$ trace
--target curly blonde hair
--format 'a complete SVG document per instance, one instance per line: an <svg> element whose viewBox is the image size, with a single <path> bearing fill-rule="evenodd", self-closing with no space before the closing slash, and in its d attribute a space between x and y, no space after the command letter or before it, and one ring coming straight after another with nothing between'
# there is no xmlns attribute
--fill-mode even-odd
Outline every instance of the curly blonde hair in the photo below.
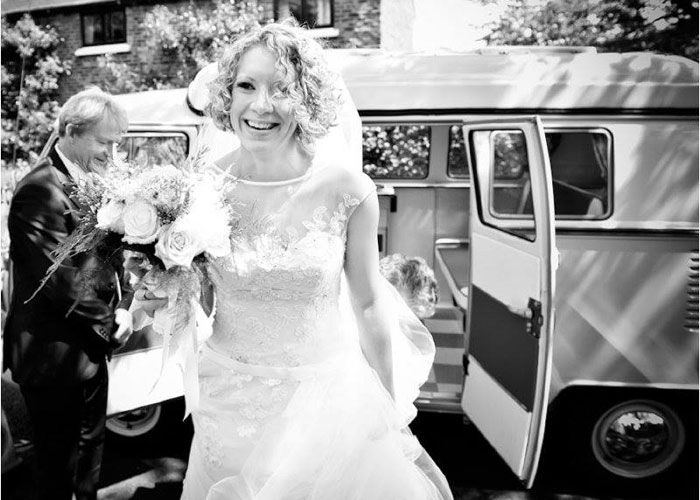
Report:
<svg viewBox="0 0 700 500"><path fill-rule="evenodd" d="M309 153L313 153L315 141L325 135L336 122L341 102L341 94L336 82L337 76L329 68L323 56L321 45L306 34L306 30L290 19L280 23L274 23L254 28L234 42L218 63L218 75L209 86L210 98L208 112L217 127L226 131L232 131L230 116L234 85L242 56L251 48L258 46L268 49L276 56L278 69L284 80L281 87L282 98L289 100L292 115L297 124L295 135L300 145Z"/></svg>
<svg viewBox="0 0 700 500"><path fill-rule="evenodd" d="M434 273L432 269L422 257L410 257L397 253L382 258L379 263L380 272L402 295L407 304L419 318L427 318L433 315L438 301L438 288Z"/></svg>

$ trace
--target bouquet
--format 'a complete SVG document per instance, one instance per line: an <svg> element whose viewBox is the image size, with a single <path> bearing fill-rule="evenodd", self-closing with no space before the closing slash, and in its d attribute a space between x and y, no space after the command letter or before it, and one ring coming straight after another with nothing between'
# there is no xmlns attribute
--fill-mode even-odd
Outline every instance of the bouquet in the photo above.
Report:
<svg viewBox="0 0 700 500"><path fill-rule="evenodd" d="M212 286L205 265L208 258L226 257L231 251L230 239L234 222L232 210L226 201L226 193L232 183L202 167L201 155L179 168L173 165L138 166L117 160L108 168L106 175L89 174L74 187L72 198L78 206L79 224L71 234L54 252L55 260L39 288L43 286L51 275L67 259L79 253L95 251L113 255L124 250L134 250L145 254L151 264L141 283L156 296L168 298L168 306L153 315L153 329L165 337L166 352L171 340L180 341L183 332L194 331L195 317L203 291ZM134 301L132 308L136 322L142 327L149 321L144 314L138 316L138 301ZM90 276L83 276L84 280L90 281Z"/></svg>

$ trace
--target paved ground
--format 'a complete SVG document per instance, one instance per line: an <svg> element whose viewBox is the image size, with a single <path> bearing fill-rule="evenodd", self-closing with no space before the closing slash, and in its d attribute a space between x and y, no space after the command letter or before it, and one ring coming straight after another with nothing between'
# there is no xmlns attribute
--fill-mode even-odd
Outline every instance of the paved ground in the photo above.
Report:
<svg viewBox="0 0 700 500"><path fill-rule="evenodd" d="M473 426L464 425L461 415L421 413L411 426L415 434L444 472L458 500L558 500L581 499L657 500L698 498L696 487L693 493L684 494L677 491L646 496L627 494L610 495L594 485L572 490L566 485L536 484L536 488L526 493L504 463ZM190 421L180 422L178 417L182 415L182 403L175 401L164 407L165 421L149 436L136 441L108 434L102 474L102 488L99 493L99 500L179 500L192 431ZM30 449L22 454L23 463L2 475L2 500L29 500L33 479L33 456ZM8 415L15 438L31 438L31 432L21 402L17 400L16 388L4 381L2 388L2 405Z"/></svg>

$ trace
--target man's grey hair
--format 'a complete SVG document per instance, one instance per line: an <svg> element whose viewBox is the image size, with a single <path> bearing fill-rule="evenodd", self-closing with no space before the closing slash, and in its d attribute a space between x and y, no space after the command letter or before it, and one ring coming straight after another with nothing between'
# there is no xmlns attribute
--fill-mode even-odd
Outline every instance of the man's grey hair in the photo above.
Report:
<svg viewBox="0 0 700 500"><path fill-rule="evenodd" d="M72 124L78 136L82 134L88 129L94 126L104 118L109 117L119 126L120 130L126 131L128 124L127 112L114 99L112 95L103 91L97 87L90 87L70 97L62 107L57 120L57 129L60 137L65 136L67 125Z"/></svg>

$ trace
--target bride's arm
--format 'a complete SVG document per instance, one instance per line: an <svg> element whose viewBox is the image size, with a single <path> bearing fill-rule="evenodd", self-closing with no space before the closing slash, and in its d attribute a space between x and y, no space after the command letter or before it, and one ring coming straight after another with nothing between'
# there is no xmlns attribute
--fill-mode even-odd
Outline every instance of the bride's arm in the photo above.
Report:
<svg viewBox="0 0 700 500"><path fill-rule="evenodd" d="M382 383L393 398L394 392L390 315L386 314L387 306L381 292L381 278L378 265L379 260L376 237L379 213L378 197L373 192L356 208L348 224L347 235L345 269L352 303L358 325L361 348L369 364L377 373Z"/></svg>

